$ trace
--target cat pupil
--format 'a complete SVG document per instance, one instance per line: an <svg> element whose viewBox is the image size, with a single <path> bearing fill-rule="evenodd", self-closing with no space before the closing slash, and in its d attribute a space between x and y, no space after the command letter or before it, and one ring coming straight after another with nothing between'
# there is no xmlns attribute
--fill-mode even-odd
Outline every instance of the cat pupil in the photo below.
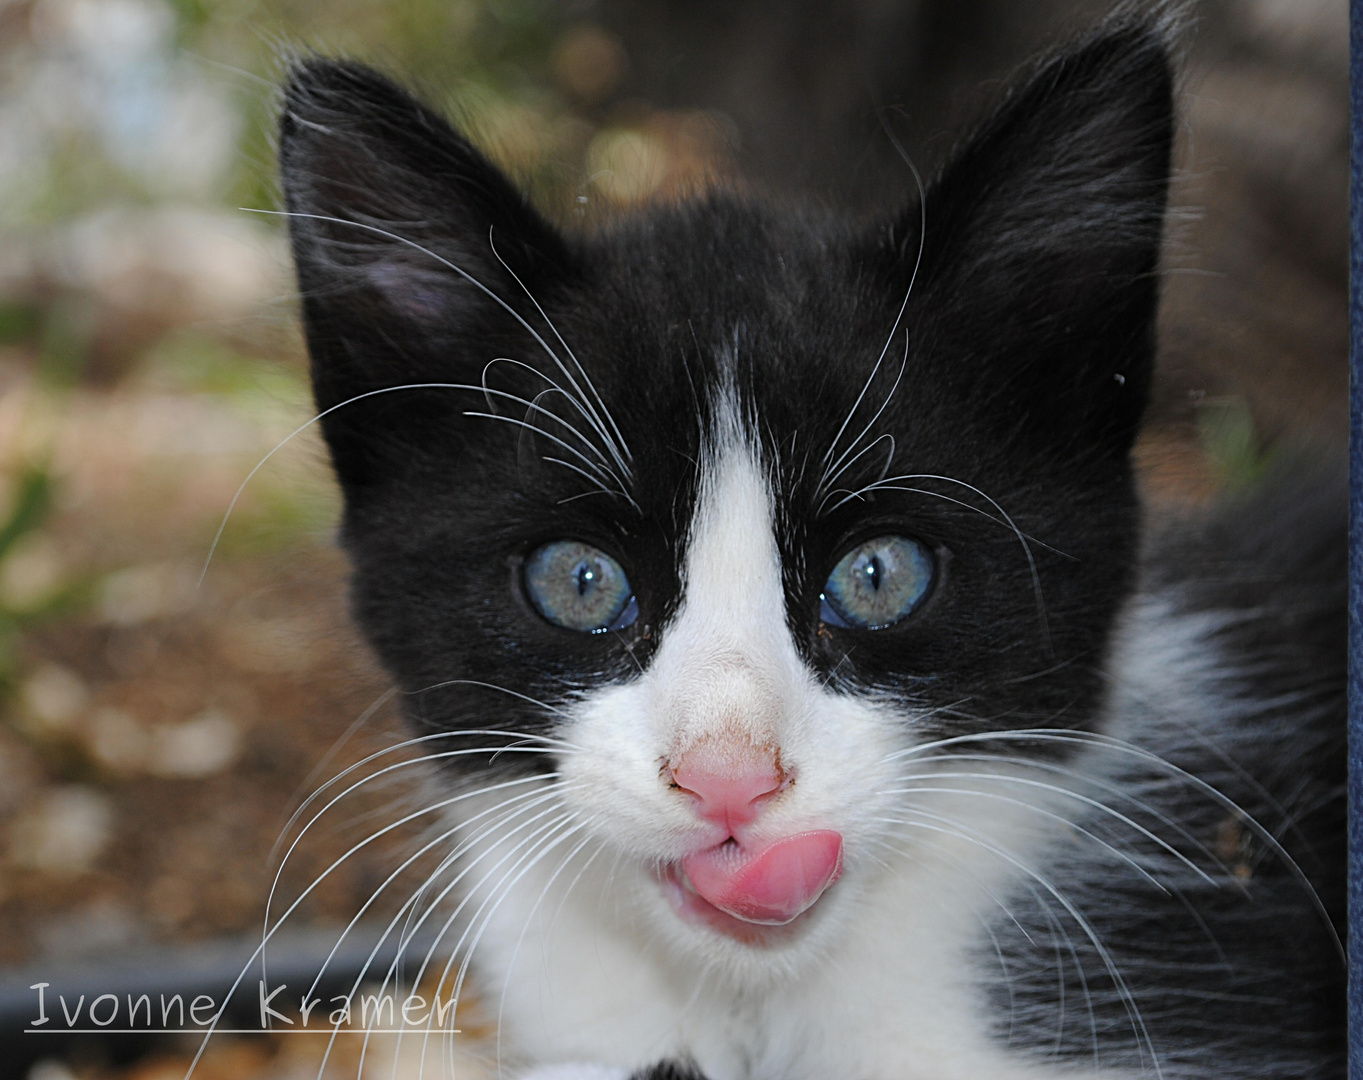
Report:
<svg viewBox="0 0 1363 1080"><path fill-rule="evenodd" d="M871 589L878 592L880 587L882 570L879 557L874 555L868 562L864 568L864 574L870 585Z"/></svg>
<svg viewBox="0 0 1363 1080"><path fill-rule="evenodd" d="M589 563L584 561L578 565L576 573L578 596L584 596L591 589L597 576L594 567Z"/></svg>

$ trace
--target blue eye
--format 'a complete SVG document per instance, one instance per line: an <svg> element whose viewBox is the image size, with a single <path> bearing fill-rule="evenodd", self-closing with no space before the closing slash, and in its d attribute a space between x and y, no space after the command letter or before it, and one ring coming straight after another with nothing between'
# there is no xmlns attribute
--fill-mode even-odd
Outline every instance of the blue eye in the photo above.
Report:
<svg viewBox="0 0 1363 1080"><path fill-rule="evenodd" d="M919 607L930 591L935 575L935 559L930 550L918 541L899 536L884 536L862 543L845 554L831 573L822 592L820 617L825 623L844 628L881 629L899 622Z"/></svg>
<svg viewBox="0 0 1363 1080"><path fill-rule="evenodd" d="M529 598L543 617L554 624L577 631L596 633L626 628L636 620L639 611L629 582L619 563L595 547L578 541L564 540L546 544L533 552L524 566L524 583Z"/></svg>

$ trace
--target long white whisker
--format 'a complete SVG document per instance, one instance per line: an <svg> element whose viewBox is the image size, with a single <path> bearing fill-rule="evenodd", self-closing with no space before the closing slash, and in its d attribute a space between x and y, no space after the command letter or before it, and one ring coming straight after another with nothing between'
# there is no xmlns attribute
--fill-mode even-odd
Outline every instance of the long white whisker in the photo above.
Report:
<svg viewBox="0 0 1363 1080"><path fill-rule="evenodd" d="M823 477L827 476L829 465L839 442L869 389L882 362L900 327L915 285L923 255L926 232L926 197L919 172L910 160L909 166L919 190L920 204L920 232L918 250L910 280L896 317L871 373L848 414L835 436L823 458ZM824 480L820 479L819 490L824 487Z"/></svg>
<svg viewBox="0 0 1363 1080"><path fill-rule="evenodd" d="M520 847L527 843L531 844L530 852L534 853L535 845L540 842L536 838L547 829L552 836L552 830L559 827L563 823L563 818L556 819L558 825L553 822L546 826L542 826L536 833L531 834L525 838L495 866L491 869L490 873L496 870L506 858L510 858L513 853ZM439 897L428 906L426 912L416 925L418 928L427 916L436 908L443 898L449 891L455 887L459 879L463 874L468 872L468 867L461 874L442 891ZM366 1031L361 1047L360 1064L359 1068L362 1072L363 1061L368 1047L371 1032ZM396 957L394 961L390 966L381 985L381 989L386 987L389 979L393 977L396 969L397 961ZM422 967L413 981L413 985L419 985L422 973L424 973L426 965L424 961ZM428 950L427 955L429 957L433 949L437 946L441 936L443 936L443 929L440 935L437 936L436 940ZM482 882L468 893L470 897L476 894L477 889L481 888ZM461 902L455 913L451 916L451 920L456 917L460 908L462 908L465 901ZM553 807L543 812L543 814L548 814L553 812ZM536 819L533 818L528 822L522 825L532 823ZM512 870L507 873L514 872L514 865ZM457 991L455 998L457 1001ZM486 875L483 880L486 881ZM437 998L438 996L438 987L437 989ZM478 915L475 913L474 918ZM447 922L446 927L450 924Z"/></svg>
<svg viewBox="0 0 1363 1080"><path fill-rule="evenodd" d="M929 775L929 779L946 778L998 781L1032 787L1078 801L1082 804L1118 820L1163 849L1210 885L1215 886L1219 883L1182 853L1149 829L1127 816L1100 801L1065 788L1036 780L1003 774L964 772L935 772ZM1051 815L1088 835L1087 831L1060 815ZM1165 893L1169 890L1150 879ZM1097 837L1093 837L1098 843L1105 843ZM1031 805L1018 800L1018 805Z"/></svg>
<svg viewBox="0 0 1363 1080"><path fill-rule="evenodd" d="M195 588L201 587L229 519L246 488L257 473L280 451L300 435L337 410L376 396L397 392L436 389L483 392L486 388L470 384L443 382L422 382L383 387L354 395L319 412L295 428L266 453L248 473L234 493L212 540ZM489 392L518 400L515 395L495 390ZM485 415L507 420L497 414L484 414L466 413L465 415ZM637 506L627 492L621 491L622 495L633 505ZM547 438L554 438L542 429L534 428ZM572 452L578 452L556 440Z"/></svg>
<svg viewBox="0 0 1363 1080"><path fill-rule="evenodd" d="M566 833L559 831L571 825L574 814L565 812L516 844L493 865L476 885L469 889L442 925L428 949L413 982L420 984L433 960L436 950L465 907L501 867L512 858L516 860L469 918L468 924L451 949L436 984L435 994L437 998L448 980L456 957L482 914L495 899L508 880L527 859L535 860L537 849L541 855L552 849L554 845L576 830L570 827ZM457 1003L462 992L463 974L467 965L461 965L458 979L451 988L451 1001ZM432 913L454 886L452 881L428 907L423 920ZM528 844L530 849L517 857L517 853ZM428 1031L434 1014L427 1021Z"/></svg>
<svg viewBox="0 0 1363 1080"><path fill-rule="evenodd" d="M389 924L383 936L375 947L352 985L350 992L352 996L366 977L368 969L382 942L392 931L398 920L402 918L404 909L417 904L425 893L426 886L458 857L465 852L483 836L487 835L486 830L477 837L470 838L462 843L441 861L440 865L427 876L427 881L408 900ZM397 951L393 962L390 967L382 985L386 987L388 979L393 974L406 946L416 935L429 916L448 893L458 885L461 880L477 866L488 852L477 856L445 886L437 897L427 908L415 924L409 924L409 931L402 945ZM508 837L525 828L531 826L545 816L554 812L552 805L508 832ZM439 934L427 952L427 956L412 984L419 985L432 951L439 942ZM491 824L490 829L496 829L525 811L529 807L523 807ZM340 1029L339 1023L333 1025L331 1040L333 1042ZM532 842L538 831L518 843L517 848L527 842ZM462 901L450 919L456 918L466 901ZM367 1048L368 1033L366 1033L364 1044ZM330 1054L331 1042L326 1053ZM489 872L495 872L496 866Z"/></svg>
<svg viewBox="0 0 1363 1080"><path fill-rule="evenodd" d="M605 494L613 498L620 497L624 498L638 509L637 505L631 497L616 488L609 487L591 474L571 463L558 458L545 455L543 460L560 465L581 475L594 485L596 490L568 496L557 501L559 505L570 501L596 494Z"/></svg>
<svg viewBox="0 0 1363 1080"><path fill-rule="evenodd" d="M293 853L314 824L336 804L360 788L383 776L404 768L419 766L428 762L479 753L487 753L494 748L477 747L437 753L394 763L362 778L328 801L307 823L290 845L277 870L267 897L265 915L265 940L275 932L269 929L269 912L284 871ZM365 844L383 834L436 809L468 797L466 793L408 815L368 838ZM509 747L496 749L516 750L521 752L540 753L537 749ZM331 869L340 864L338 860ZM348 857L355 849L340 861Z"/></svg>
<svg viewBox="0 0 1363 1080"><path fill-rule="evenodd" d="M1221 861L1195 836L1175 820L1129 792L1094 775L1090 775L1048 761L1034 760L1013 756L954 753L934 756L933 760L946 762L967 761L989 763L1007 763L1070 778L1117 798L1148 814L1215 863L1221 866ZM1065 794L1073 794L1072 790L1058 786L1055 790ZM1105 810L1111 809L1099 801L1098 806ZM946 775L934 772L927 776ZM1001 776L1005 774L986 774Z"/></svg>
<svg viewBox="0 0 1363 1080"><path fill-rule="evenodd" d="M545 351L565 373L569 374L558 356L543 338L509 303L464 269L420 244L407 238L380 227L336 216L290 211L277 211L242 207L242 211L271 216L321 221L361 229L405 245L430 258L456 273L482 292L516 320L521 326Z"/></svg>
<svg viewBox="0 0 1363 1080"><path fill-rule="evenodd" d="M496 1029L497 1033L496 1058L499 1074L501 1069L502 1021L507 993L510 987L510 977L531 922L558 877L571 862L593 839L589 834L563 858L547 880L535 902L528 913L506 967L503 989L498 1006ZM587 867L605 847L598 841L598 847L574 880L573 884L581 878Z"/></svg>
<svg viewBox="0 0 1363 1080"><path fill-rule="evenodd" d="M572 360L614 433L614 439L602 428L593 408L591 414L600 433L626 478L630 478L630 465L631 456L623 436L586 370L552 321L523 281L497 252L490 228L489 233L489 245L494 255L528 298ZM590 403L561 363L560 367L577 393L583 396L583 404L590 408Z"/></svg>
<svg viewBox="0 0 1363 1080"><path fill-rule="evenodd" d="M398 742L370 754L349 766L312 792L293 813L281 831L280 839L276 841L270 856L272 861L285 836L310 805L352 773L382 757L435 740L476 735L488 735L514 737L524 742L542 742L558 749L573 751L578 748L561 740L535 734L487 729L455 729L417 736ZM439 686L465 683L499 690L549 709L553 708L532 698L493 684L469 680L452 680Z"/></svg>
<svg viewBox="0 0 1363 1080"><path fill-rule="evenodd" d="M1343 962L1347 962L1347 954L1330 917L1328 910L1306 874L1273 834L1235 801L1206 781L1152 752L1111 736L1068 729L1019 729L1008 731L978 732L935 740L896 752L887 757L909 757L954 745L995 741L1047 741L1080 746L1098 747L1129 756L1186 783L1218 805L1240 816L1250 830L1285 866L1311 899Z"/></svg>
<svg viewBox="0 0 1363 1080"><path fill-rule="evenodd" d="M508 798L438 834L419 848L390 873L386 879L375 889L342 931L321 966L309 992L313 992L340 946L385 889L402 875L404 871L432 849L444 843L449 837L471 825L481 817L500 812L517 803L524 804L515 811L520 813L551 797L545 794L543 787ZM541 777L527 777L480 789L460 797L487 795L495 791L532 781L539 781ZM396 917L379 940L383 942L396 924ZM556 793L565 785L553 784L547 789ZM440 865L445 866L451 856L447 855ZM464 844L477 842L475 837ZM441 872L438 866L432 875ZM443 802L438 808L445 808Z"/></svg>
<svg viewBox="0 0 1363 1080"><path fill-rule="evenodd" d="M944 845L934 843L929 840L928 845L935 857L946 860L959 872L963 874L993 902L1030 944L1035 944L1031 935L1008 906L1004 899L967 867L965 863L951 854ZM902 846L898 846L888 838L878 838L876 842L887 849L900 856L914 861L920 869L927 869L924 860L915 857L915 852Z"/></svg>
<svg viewBox="0 0 1363 1080"><path fill-rule="evenodd" d="M539 398L551 393L559 394L587 420L593 431L604 439L608 438L595 427L592 416L584 411L582 406L574 396L532 365L509 357L497 357L487 362L483 369L481 386L485 395L505 398L525 405L532 410L551 418L568 430L596 453L604 465L611 467L611 461L596 443L583 434L575 425L556 413L538 404ZM487 383L487 372L497 363L504 363L523 368L548 383L548 388L540 392L534 402L509 392L490 388ZM489 399L489 408L493 407ZM611 450L608 442L607 451Z"/></svg>
<svg viewBox="0 0 1363 1080"><path fill-rule="evenodd" d="M1082 989L1097 1062L1098 1035L1092 997L1086 974L1071 935L1055 916L1049 901L1038 892L1034 883L1024 880L1020 884L1038 905L1056 939L1057 988L1062 1018L1065 998L1063 966L1059 957L1060 942L1063 941L1072 960ZM941 844L933 840L917 840L914 846L926 846L936 858L944 859L968 878L992 900L1027 942L1035 948L1038 943L1005 902ZM1009 1020L1008 1039L1012 1038L1015 1006L1013 985L997 935L989 921L976 912L975 917L990 940L1009 994ZM911 859L923 870L932 870L923 860L915 858L913 852L883 839L878 842L903 857Z"/></svg>
<svg viewBox="0 0 1363 1080"><path fill-rule="evenodd" d="M293 799L297 799L302 790L310 789L309 793L289 818L269 852L267 862L273 862L288 831L304 808L316 797L319 789L312 788L317 778L346 744L382 706L392 699L398 692L395 686L385 691L353 721L297 787Z"/></svg>
<svg viewBox="0 0 1363 1080"><path fill-rule="evenodd" d="M869 444L849 460L849 456L872 429L888 407L901 382L907 367L909 343L906 333L904 354L900 370L880 407L857 436L839 458L829 466L820 484L820 491L833 484L865 454L884 438L889 437L893 447L893 437L887 434ZM886 473L889 464L887 459Z"/></svg>
<svg viewBox="0 0 1363 1080"><path fill-rule="evenodd" d="M480 680L464 678L452 678L430 684L418 690L409 692L409 696L416 696L452 686L470 686L494 690L543 709L566 719L573 719L572 714L563 709L523 693L498 684ZM526 740L533 740L568 750L580 750L578 746L564 739L537 734L491 729L469 729L471 733L512 736Z"/></svg>
<svg viewBox="0 0 1363 1080"><path fill-rule="evenodd" d="M377 389L356 395L332 406L315 415L289 433L261 458L242 481L231 499L212 541L197 583L196 588L201 587L228 521L246 487L254 477L275 455L295 438L336 410L358 401L381 394L418 389L469 389L461 384L437 383L409 384Z"/></svg>
<svg viewBox="0 0 1363 1080"><path fill-rule="evenodd" d="M890 823L944 833L977 845L1031 878L1061 905L1084 933L1099 956L1118 990L1139 1042L1150 1055L1156 1076L1162 1078L1163 1073L1142 1015L1126 982L1109 951L1086 918L1048 879L1010 853L991 843L957 822L938 816L919 807L912 807L915 818L910 820L882 819ZM935 820L941 825L931 825Z"/></svg>
<svg viewBox="0 0 1363 1080"><path fill-rule="evenodd" d="M553 443L582 462L584 467L600 477L602 482L615 479L612 473L564 440L547 432L542 428L515 417L505 416L501 414L469 410L462 414L467 417L484 418L510 424L531 432ZM622 490L617 493L634 505L632 498Z"/></svg>
<svg viewBox="0 0 1363 1080"><path fill-rule="evenodd" d="M1062 815L1031 803L998 793L933 785L914 785L897 789L888 794L941 794L964 795L997 801L1028 810L1065 825L1091 840L1123 861L1150 884L1165 895L1170 895L1171 891L1133 858L1096 834ZM1192 868L1213 884L1212 880L1198 868L1189 863Z"/></svg>
<svg viewBox="0 0 1363 1080"><path fill-rule="evenodd" d="M874 439L860 450L833 476L828 479L827 484L835 484L838 478L853 467L858 460L870 453L882 442L889 441L890 448L880 474L875 482L878 483L886 478L893 460L896 444L894 436L887 432ZM826 491L815 514L821 516L824 503L835 494L845 493L846 489L835 489ZM840 506L848 500L844 499L836 505Z"/></svg>
<svg viewBox="0 0 1363 1080"><path fill-rule="evenodd" d="M220 1008L205 1031L199 1047L186 1073L185 1080L190 1080L216 1028L227 1003L236 992L247 972L264 953L271 938L313 891L341 865L362 848L402 825L439 807L427 807L381 829L354 845L345 853L335 860L305 888L274 924L265 931L261 941L243 966L223 998L224 1008Z"/></svg>
<svg viewBox="0 0 1363 1080"><path fill-rule="evenodd" d="M454 993L456 998L460 995L475 951L496 912L521 880L556 848L584 828L582 824L572 824L571 816L560 826L566 830L546 840L540 850L526 855L523 860L524 864L514 871L515 875L510 881L503 880L496 888L501 892L484 915L481 911L473 916L475 920L482 916L478 930L466 948L454 986Z"/></svg>
<svg viewBox="0 0 1363 1080"><path fill-rule="evenodd" d="M494 873L509 859L529 843L533 847L547 832L572 819L572 813L563 812L546 824L541 824L504 853L498 861L486 870L483 876L476 884L469 888L436 934L426 953L415 980L418 984L423 977L441 940L466 906ZM429 902L415 926L414 931L420 928L439 908L449 894L477 864L498 852L497 846L517 833L536 824L562 808L551 805L511 829L492 846L477 855L450 881L444 885L436 896ZM464 852L474 843L480 843L505 823L498 821L484 826L478 837L463 845ZM455 948L464 940L462 935Z"/></svg>
<svg viewBox="0 0 1363 1080"><path fill-rule="evenodd" d="M305 1001L313 993L339 948L369 908L389 886L411 865L431 849L490 810L483 812L442 833L419 849L405 860L372 892L337 938L321 965L312 985L304 996ZM428 810L441 809L462 799L476 797L541 779L536 776L520 778L462 793L453 799L445 800ZM534 797L536 791L516 795L497 804L494 810ZM266 907L265 923L268 929L269 915L269 903L273 898L280 877L276 875ZM262 980L268 983L266 972L266 954L262 949L261 958ZM387 938L392 928L391 924L375 946L375 953ZM366 970L372 960L374 951L364 965Z"/></svg>

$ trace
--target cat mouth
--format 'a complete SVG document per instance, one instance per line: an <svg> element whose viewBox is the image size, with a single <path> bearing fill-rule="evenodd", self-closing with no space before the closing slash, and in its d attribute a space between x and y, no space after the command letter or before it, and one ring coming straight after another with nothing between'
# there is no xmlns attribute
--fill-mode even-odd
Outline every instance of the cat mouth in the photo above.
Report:
<svg viewBox="0 0 1363 1080"><path fill-rule="evenodd" d="M842 836L831 830L818 830L789 836L755 848L731 839L665 866L662 876L665 893L674 910L684 921L700 923L745 943L764 942L807 916L844 870Z"/></svg>

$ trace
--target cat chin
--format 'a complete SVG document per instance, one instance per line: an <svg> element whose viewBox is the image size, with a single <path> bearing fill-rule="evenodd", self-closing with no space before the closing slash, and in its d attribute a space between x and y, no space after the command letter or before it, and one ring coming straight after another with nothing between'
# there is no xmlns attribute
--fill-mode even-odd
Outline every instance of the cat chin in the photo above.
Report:
<svg viewBox="0 0 1363 1080"><path fill-rule="evenodd" d="M687 971L717 997L737 1001L754 994L767 994L813 973L855 926L856 897L862 894L864 883L853 879L844 882L787 924L774 926L744 922L714 908L689 893L678 883L659 878L656 872L646 870L645 896L630 921L648 943L654 962L674 971Z"/></svg>

